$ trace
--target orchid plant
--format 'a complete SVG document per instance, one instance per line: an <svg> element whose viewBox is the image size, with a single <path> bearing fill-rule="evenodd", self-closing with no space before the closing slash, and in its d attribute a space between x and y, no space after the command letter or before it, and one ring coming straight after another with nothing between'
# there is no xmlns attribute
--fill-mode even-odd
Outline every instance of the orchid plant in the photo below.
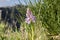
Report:
<svg viewBox="0 0 60 40"><path fill-rule="evenodd" d="M29 24L32 22L35 23L35 16L33 16L32 11L28 8L27 7L26 17L25 22Z"/></svg>

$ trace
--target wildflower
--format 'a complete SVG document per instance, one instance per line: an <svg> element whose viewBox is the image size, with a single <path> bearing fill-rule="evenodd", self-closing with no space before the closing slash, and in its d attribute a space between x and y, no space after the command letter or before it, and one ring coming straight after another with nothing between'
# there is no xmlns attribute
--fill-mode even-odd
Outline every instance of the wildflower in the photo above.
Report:
<svg viewBox="0 0 60 40"><path fill-rule="evenodd" d="M29 24L32 22L36 23L35 22L35 16L33 16L31 11L28 7L27 10L25 22Z"/></svg>

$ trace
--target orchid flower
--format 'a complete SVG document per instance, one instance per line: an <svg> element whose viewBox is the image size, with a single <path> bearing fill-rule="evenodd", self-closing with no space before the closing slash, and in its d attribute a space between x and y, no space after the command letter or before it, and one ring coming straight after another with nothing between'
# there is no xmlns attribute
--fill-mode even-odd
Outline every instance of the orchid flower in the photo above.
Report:
<svg viewBox="0 0 60 40"><path fill-rule="evenodd" d="M32 22L35 23L35 16L33 16L32 12L28 7L27 10L25 22L29 24Z"/></svg>

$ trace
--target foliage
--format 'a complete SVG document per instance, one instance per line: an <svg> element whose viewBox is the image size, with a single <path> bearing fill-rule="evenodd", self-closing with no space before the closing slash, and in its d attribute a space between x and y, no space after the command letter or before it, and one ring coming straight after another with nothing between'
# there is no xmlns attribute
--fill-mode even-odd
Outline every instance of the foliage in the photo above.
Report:
<svg viewBox="0 0 60 40"><path fill-rule="evenodd" d="M42 0L44 1L40 0L38 2L38 4L36 1L35 5L32 5L32 2L30 1L31 4L29 6L33 12L34 14L35 15L36 15L37 20L36 18L37 21L41 21L42 25L42 28L43 26L46 30L47 29L48 34L46 35L52 35L50 36L59 35L60 33L60 16L59 18L60 14L60 2L59 4L60 1L58 0ZM41 28L40 27L40 29L41 29Z"/></svg>
<svg viewBox="0 0 60 40"><path fill-rule="evenodd" d="M60 6L59 3L60 5L59 1L60 2L59 0L45 0L41 2L40 3L41 0L39 2L34 5L36 6L32 6L30 7L33 12L37 17L38 15L37 19L38 17L38 20L42 21L43 27L47 28L49 32L49 33L54 35L55 34L59 34L60 32L60 21L59 23L60 17L59 18L60 14L60 8L59 10ZM52 32L52 30L53 30L53 31Z"/></svg>
<svg viewBox="0 0 60 40"><path fill-rule="evenodd" d="M30 1L32 0L30 0L29 5L25 6L21 5L23 6L19 6L18 9L17 7L18 11L19 11L24 14L23 15L27 14L26 13L26 9L28 6L31 10L33 14L36 18L36 22L35 23L27 24L26 24L24 19L22 17L23 21L21 24L20 32L10 32L8 29L7 34L5 34L1 29L0 34L1 34L0 37L1 40L3 39L4 40L60 40L59 37L60 39L60 34L59 36L60 32L60 0L45 0L41 1L43 0L38 0L38 2L35 0L34 1L35 3L34 4ZM1 24L0 26L1 28ZM4 35L8 35L6 36ZM24 16L24 17L25 17L26 16ZM3 23L3 25L4 25L4 24ZM3 29L3 28L2 27L2 29ZM57 35L57 36L56 37L56 35Z"/></svg>

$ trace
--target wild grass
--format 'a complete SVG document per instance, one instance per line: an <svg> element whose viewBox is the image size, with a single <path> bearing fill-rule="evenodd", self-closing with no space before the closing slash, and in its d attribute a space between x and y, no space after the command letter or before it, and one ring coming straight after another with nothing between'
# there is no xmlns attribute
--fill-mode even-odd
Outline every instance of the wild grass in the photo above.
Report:
<svg viewBox="0 0 60 40"><path fill-rule="evenodd" d="M20 30L20 32L16 31L17 32L13 32L9 29L6 30L6 32L4 32L4 24L2 22L0 25L0 40L47 40L49 38L46 37L45 30L42 26L41 20L39 23L39 21L35 21L37 22L33 24L33 23L29 25L24 22L25 23L22 23Z"/></svg>
<svg viewBox="0 0 60 40"><path fill-rule="evenodd" d="M11 30L9 29L6 31L6 33L4 33L4 26L6 24L2 23L0 24L0 40L60 40L59 38L60 37L60 35L59 36L54 35L54 36L49 36L50 35L49 30L47 29L47 27L50 27L44 22L42 22L47 20L44 20L44 18L43 17L46 17L45 13L46 14L46 11L48 12L50 12L48 11L49 9L45 10L45 8L46 7L45 4L43 4L43 2L41 3L40 0L39 1L38 3L36 1L34 1L35 3L34 6L31 1L30 2L28 6L31 10L33 14L36 17L36 22L35 23L27 24L25 23L25 19L24 22L21 23L20 32L17 31L16 32L11 32ZM46 3L48 3L47 1ZM46 6L49 7L49 6ZM47 5L49 5L47 4ZM44 16L42 17L42 16ZM44 15L43 14L44 14ZM42 20L42 21L41 20ZM50 21L49 22L50 22ZM45 24L44 23L45 23ZM53 30L52 31L53 31Z"/></svg>

